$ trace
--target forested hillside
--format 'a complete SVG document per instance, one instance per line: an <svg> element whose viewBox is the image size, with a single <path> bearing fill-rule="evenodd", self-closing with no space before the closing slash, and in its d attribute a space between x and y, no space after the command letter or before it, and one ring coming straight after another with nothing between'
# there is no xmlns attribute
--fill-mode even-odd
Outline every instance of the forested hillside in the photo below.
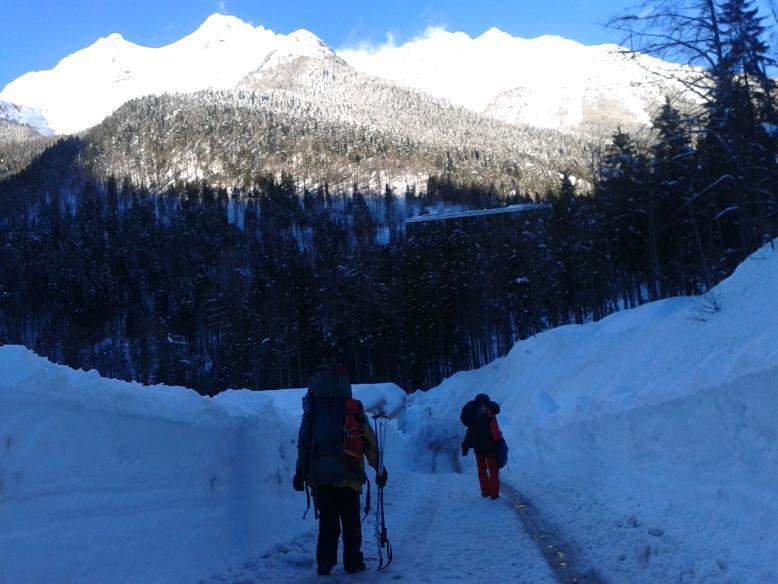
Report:
<svg viewBox="0 0 778 584"><path fill-rule="evenodd" d="M558 180L559 173L566 170L581 177L591 176L592 143L581 137L501 123L420 95L395 89L355 92L345 105L336 92L325 91L329 100L313 88L307 93L282 89L268 91L264 82L260 91L205 92L190 96L160 96L131 101L86 135L86 163L97 176L128 176L133 182L161 189L177 182L201 180L230 189L254 187L259 174L293 173L301 188L328 184L332 189L351 190L355 182L360 189L382 190L387 182L394 188L424 190L428 176L445 173L458 184L492 188L504 196L520 192L542 193ZM344 92L347 86L341 81L334 85ZM362 102L358 96L372 96L368 102ZM300 87L312 87L301 80Z"/></svg>

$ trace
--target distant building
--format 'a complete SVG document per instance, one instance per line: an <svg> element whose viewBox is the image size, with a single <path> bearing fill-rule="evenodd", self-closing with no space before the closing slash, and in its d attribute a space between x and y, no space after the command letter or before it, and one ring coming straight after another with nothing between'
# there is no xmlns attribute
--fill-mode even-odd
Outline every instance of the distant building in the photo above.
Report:
<svg viewBox="0 0 778 584"><path fill-rule="evenodd" d="M528 213L550 213L551 207L548 203L542 204L521 204L498 208L445 213L427 213L406 219L405 224L406 237L409 237L447 230L454 226L461 229L473 228L477 232L494 223L503 226L515 216L521 215L523 220Z"/></svg>

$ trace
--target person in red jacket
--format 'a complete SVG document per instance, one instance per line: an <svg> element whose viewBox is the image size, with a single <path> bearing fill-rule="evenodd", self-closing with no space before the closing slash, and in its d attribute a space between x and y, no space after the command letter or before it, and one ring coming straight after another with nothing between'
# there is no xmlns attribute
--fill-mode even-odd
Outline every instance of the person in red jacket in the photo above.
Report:
<svg viewBox="0 0 778 584"><path fill-rule="evenodd" d="M471 447L476 455L479 481L482 496L497 499L499 495L499 469L497 457L497 446L502 438L495 416L500 412L500 405L490 400L489 396L485 394L478 394L475 399L469 402L463 407L460 418L462 422L467 428L465 439L462 445L464 456Z"/></svg>

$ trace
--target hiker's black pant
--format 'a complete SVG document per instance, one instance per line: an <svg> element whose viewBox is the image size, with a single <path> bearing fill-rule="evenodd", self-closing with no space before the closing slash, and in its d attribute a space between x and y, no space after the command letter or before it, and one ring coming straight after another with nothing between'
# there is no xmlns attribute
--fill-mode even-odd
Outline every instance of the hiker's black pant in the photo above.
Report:
<svg viewBox="0 0 778 584"><path fill-rule="evenodd" d="M343 540L343 566L346 571L356 570L365 562L361 550L362 538L360 516L360 496L357 491L349 487L321 486L316 489L315 498L317 507L319 511L319 531L316 554L317 564L321 566L334 566L337 562L338 539L342 528Z"/></svg>

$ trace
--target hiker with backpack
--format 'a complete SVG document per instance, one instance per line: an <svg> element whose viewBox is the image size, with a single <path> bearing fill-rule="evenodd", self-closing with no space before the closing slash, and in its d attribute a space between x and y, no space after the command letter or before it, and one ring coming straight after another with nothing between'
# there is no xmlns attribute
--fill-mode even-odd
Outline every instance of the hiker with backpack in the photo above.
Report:
<svg viewBox="0 0 778 584"><path fill-rule="evenodd" d="M465 404L460 415L461 422L467 427L465 439L462 443L462 453L464 457L472 447L476 457L480 489L483 497L489 497L493 500L499 498L499 468L505 465L507 458L507 446L502 436L496 417L500 410L500 406L485 394L478 394L475 399Z"/></svg>
<svg viewBox="0 0 778 584"><path fill-rule="evenodd" d="M379 469L379 455L376 437L367 419L361 402L353 398L347 370L343 365L327 364L317 368L310 379L308 391L303 399L303 414L298 437L298 457L293 483L295 490L302 491L310 486L319 520L319 532L316 551L317 571L319 575L328 575L336 564L339 537L342 532L343 546L343 566L347 573L358 573L366 568L361 550L362 538L360 515L360 497L362 486L367 480L364 468L364 456L376 471L376 483L382 490L389 476L385 467Z"/></svg>

